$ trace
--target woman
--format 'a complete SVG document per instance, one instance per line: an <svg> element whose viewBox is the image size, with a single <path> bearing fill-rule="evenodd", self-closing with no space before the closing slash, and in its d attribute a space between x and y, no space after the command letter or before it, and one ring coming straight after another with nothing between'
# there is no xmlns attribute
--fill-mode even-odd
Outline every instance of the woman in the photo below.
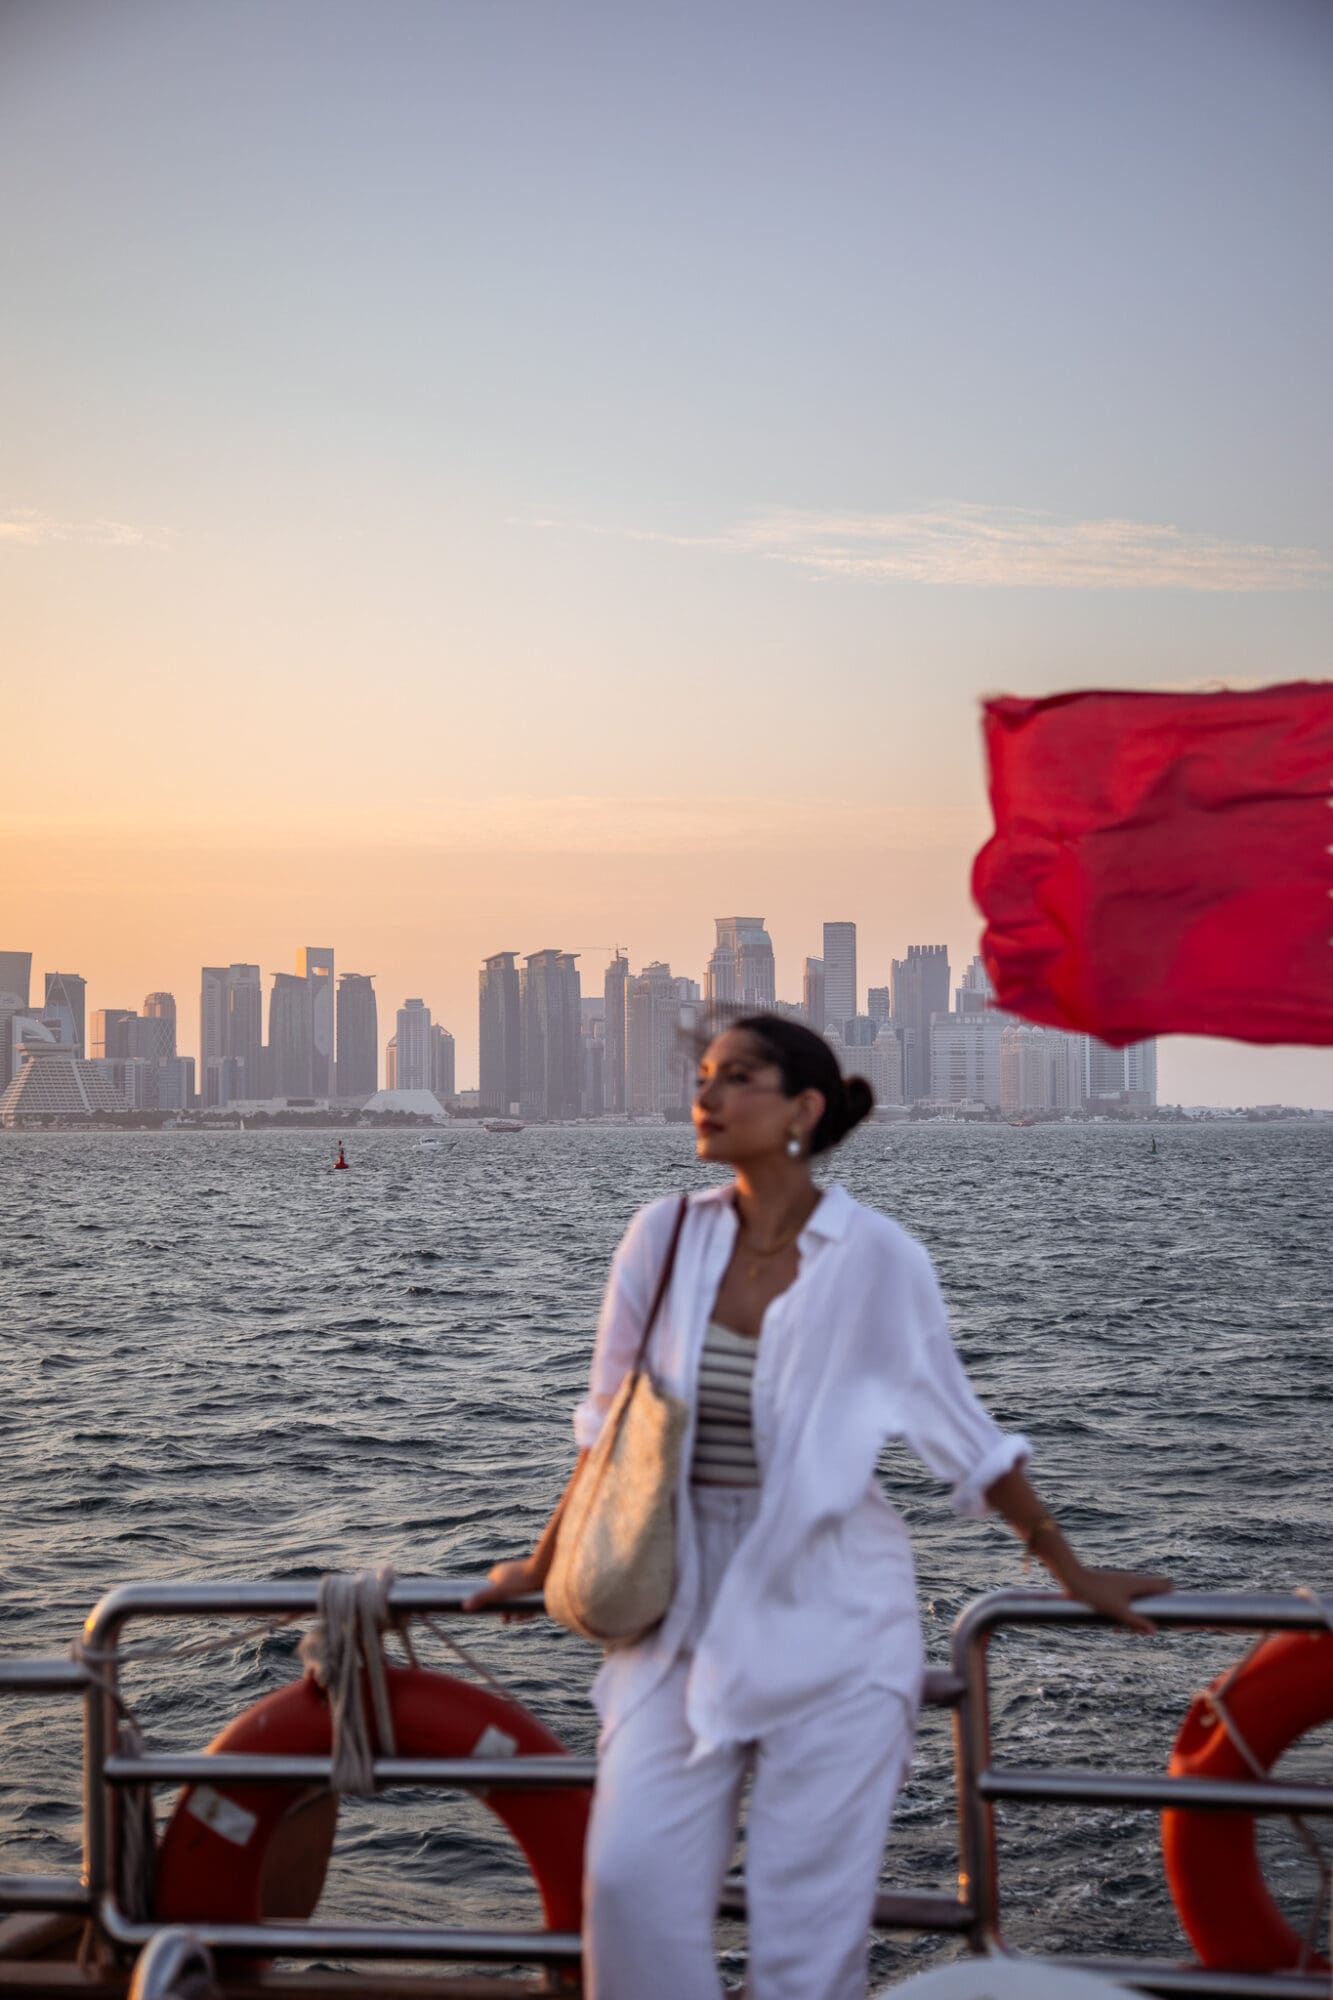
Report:
<svg viewBox="0 0 1333 2000"><path fill-rule="evenodd" d="M1003 1434L978 1403L957 1360L932 1263L919 1242L833 1184L820 1193L809 1168L870 1112L873 1096L863 1079L843 1080L828 1044L799 1023L762 1013L739 1019L714 1038L700 1059L693 1113L699 1157L734 1169L734 1183L691 1195L668 1290L652 1335L651 1362L663 1386L691 1402L677 1506L677 1583L665 1621L639 1643L608 1655L594 1687L603 1732L585 1875L585 1992L595 2000L716 2000L721 1990L710 1938L719 1890L735 1841L742 1780L753 1773L745 1842L752 2000L854 2000L865 1993L866 1939L892 1804L910 1757L925 1664L908 1535L874 1477L883 1442L901 1437L952 1489L960 1513L999 1512L1066 1590L1135 1630L1150 1631L1133 1598L1169 1587L1165 1578L1083 1567L1025 1476L1026 1440ZM580 1465L630 1364L666 1257L680 1203L667 1198L638 1213L613 1258L586 1398L574 1415ZM498 1565L474 1607L542 1587L558 1532L562 1500L531 1557Z"/></svg>

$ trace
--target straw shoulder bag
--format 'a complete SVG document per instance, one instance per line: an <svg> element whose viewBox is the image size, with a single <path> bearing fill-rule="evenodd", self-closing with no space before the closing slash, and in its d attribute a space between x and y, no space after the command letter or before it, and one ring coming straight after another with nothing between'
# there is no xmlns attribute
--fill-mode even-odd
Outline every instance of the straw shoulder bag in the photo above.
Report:
<svg viewBox="0 0 1333 2000"><path fill-rule="evenodd" d="M666 1258L644 1328L635 1362L616 1394L599 1435L566 1502L545 1587L547 1612L568 1628L611 1649L634 1644L662 1620L669 1605L675 1584L675 1496L688 1404L662 1389L645 1363L648 1344L672 1275L688 1202L682 1196Z"/></svg>

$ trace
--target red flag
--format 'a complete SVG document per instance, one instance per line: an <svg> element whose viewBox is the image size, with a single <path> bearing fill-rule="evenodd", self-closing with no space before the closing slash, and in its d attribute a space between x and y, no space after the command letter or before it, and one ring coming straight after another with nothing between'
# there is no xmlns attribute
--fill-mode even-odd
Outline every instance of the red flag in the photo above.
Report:
<svg viewBox="0 0 1333 2000"><path fill-rule="evenodd" d="M1197 694L1086 692L1035 700L1004 698L985 703L984 730L996 831L973 864L973 892L987 923L982 946L998 1004L1035 1022L1094 1035L1115 1046L1163 1033L1215 1035L1257 1042L1333 1044L1333 682L1303 682L1251 691Z"/></svg>

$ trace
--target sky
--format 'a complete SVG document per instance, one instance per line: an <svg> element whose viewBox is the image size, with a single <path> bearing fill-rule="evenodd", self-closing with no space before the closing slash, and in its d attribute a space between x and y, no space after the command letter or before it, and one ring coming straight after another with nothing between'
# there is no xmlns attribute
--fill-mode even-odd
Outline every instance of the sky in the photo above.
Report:
<svg viewBox="0 0 1333 2000"><path fill-rule="evenodd" d="M0 945L88 977L91 1009L176 992L185 1051L196 1049L199 965L242 959L289 971L301 944L333 944L341 969L376 973L383 1039L403 998L421 995L458 1039L460 1083L476 1079L476 968L494 950L576 949L593 993L613 944L700 978L719 914L763 914L789 999L826 918L859 922L862 984L882 984L909 943L945 942L959 974L979 942L968 868L989 827L977 723L980 697L1078 688L1243 685L1329 674L1333 580L1330 384L1333 13L1321 0L879 0L879 4L540 4L533 0L116 0L8 0L0 13L0 693ZM1168 1101L1333 1103L1333 1055L1183 1039L1162 1044L1160 1090Z"/></svg>

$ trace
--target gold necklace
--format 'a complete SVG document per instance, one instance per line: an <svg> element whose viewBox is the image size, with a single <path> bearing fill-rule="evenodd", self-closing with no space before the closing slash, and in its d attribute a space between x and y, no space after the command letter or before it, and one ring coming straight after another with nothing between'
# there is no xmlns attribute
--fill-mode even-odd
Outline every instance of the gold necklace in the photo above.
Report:
<svg viewBox="0 0 1333 2000"><path fill-rule="evenodd" d="M752 1244L748 1246L747 1253L750 1257L761 1260L772 1258L790 1247L796 1241L804 1226L803 1222L798 1224L788 1235L772 1246L760 1249ZM759 1278L761 1271L760 1262L751 1262L746 1269L747 1280L753 1281ZM744 1247L738 1241L738 1248Z"/></svg>

